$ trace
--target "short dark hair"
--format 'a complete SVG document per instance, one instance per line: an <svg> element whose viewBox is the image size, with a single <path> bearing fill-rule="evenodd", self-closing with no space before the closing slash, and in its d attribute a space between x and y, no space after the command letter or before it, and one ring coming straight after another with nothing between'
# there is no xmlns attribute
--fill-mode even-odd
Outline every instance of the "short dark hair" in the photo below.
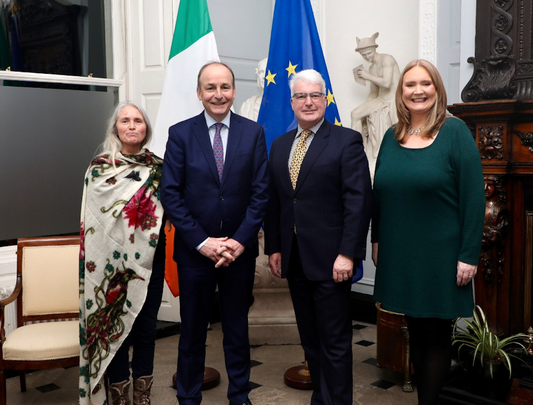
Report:
<svg viewBox="0 0 533 405"><path fill-rule="evenodd" d="M217 64L226 67L230 72L232 76L232 85L234 89L235 87L235 76L233 70L226 64L222 62L215 61L211 61L203 65L200 70L198 74L197 81L197 88L200 89L200 79L201 75L205 68L209 66Z"/></svg>

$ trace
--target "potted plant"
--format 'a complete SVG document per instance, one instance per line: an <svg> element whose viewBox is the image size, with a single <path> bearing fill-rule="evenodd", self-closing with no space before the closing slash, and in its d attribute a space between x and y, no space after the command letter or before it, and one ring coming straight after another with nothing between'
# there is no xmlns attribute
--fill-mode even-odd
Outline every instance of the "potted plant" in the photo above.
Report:
<svg viewBox="0 0 533 405"><path fill-rule="evenodd" d="M525 352L524 339L528 338L527 334L520 333L502 339L490 330L484 312L480 306L475 306L472 319L460 318L455 321L453 336L453 344L458 346L459 362L461 352L468 352L472 357L471 368L474 375L472 374L473 390L488 393L493 397L505 397L511 387L512 367L512 359L525 361L515 354ZM460 321L464 322L467 327L460 326ZM504 380L499 382L496 380Z"/></svg>

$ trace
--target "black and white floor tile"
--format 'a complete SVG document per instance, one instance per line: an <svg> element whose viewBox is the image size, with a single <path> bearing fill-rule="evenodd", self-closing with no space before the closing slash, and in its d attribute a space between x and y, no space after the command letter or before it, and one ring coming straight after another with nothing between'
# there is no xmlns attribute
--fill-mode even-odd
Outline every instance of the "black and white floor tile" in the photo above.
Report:
<svg viewBox="0 0 533 405"><path fill-rule="evenodd" d="M402 388L403 376L377 367L376 358L376 326L370 324L354 323L353 328L354 404L375 405L413 405L417 403L416 393L403 393ZM250 399L254 405L306 405L310 403L311 392L288 387L284 383L284 374L287 369L296 365L302 364L304 356L303 351L299 345L264 345L251 347L252 366ZM7 403L11 405L74 405L78 403L78 367L74 368L40 371L27 374L27 392L21 394L18 376L7 379ZM176 405L176 392L171 385L171 378L176 369L177 351L179 335L169 333L156 342L155 374L152 401L152 405ZM219 405L228 403L226 395L228 381L224 370L224 358L222 350L222 336L221 327L219 323L212 325L208 334L207 345L206 366L216 368L222 376L219 386L203 392L203 405Z"/></svg>

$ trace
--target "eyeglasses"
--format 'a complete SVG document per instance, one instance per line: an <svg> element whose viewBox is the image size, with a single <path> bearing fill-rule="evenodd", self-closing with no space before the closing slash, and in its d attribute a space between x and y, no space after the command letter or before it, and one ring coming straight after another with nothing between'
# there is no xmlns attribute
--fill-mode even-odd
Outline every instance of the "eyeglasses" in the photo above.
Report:
<svg viewBox="0 0 533 405"><path fill-rule="evenodd" d="M301 92L302 93L296 93L291 97L295 100L299 102L303 102L307 100L309 96L313 102L315 102L321 99L325 96L325 94L320 92L305 93Z"/></svg>

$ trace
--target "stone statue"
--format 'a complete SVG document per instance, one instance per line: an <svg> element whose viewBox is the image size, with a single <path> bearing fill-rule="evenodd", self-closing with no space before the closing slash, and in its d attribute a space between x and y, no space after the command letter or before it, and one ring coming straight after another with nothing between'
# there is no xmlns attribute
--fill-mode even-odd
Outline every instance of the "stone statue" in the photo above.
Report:
<svg viewBox="0 0 533 405"><path fill-rule="evenodd" d="M258 65L255 71L257 79L257 85L260 90L260 94L252 97L244 101L240 109L239 114L254 121L257 121L263 95L265 74L267 63L267 58L266 58L258 62Z"/></svg>
<svg viewBox="0 0 533 405"><path fill-rule="evenodd" d="M395 104L395 95L400 75L400 70L395 58L387 54L380 54L376 52L377 45L375 41L379 34L378 31L369 38L360 39L356 37L357 45L355 51L360 53L366 61L371 63L368 72L360 65L353 69L354 78L356 82L366 85L366 81L370 82L370 92L366 101L351 112L351 128L360 132L363 136L365 150L369 161L371 175L373 179L378 152L384 134L389 127L397 122L397 116Z"/></svg>
<svg viewBox="0 0 533 405"><path fill-rule="evenodd" d="M254 300L249 312L249 339L251 345L274 344L299 344L300 340L287 280L274 277L271 272L268 263L268 256L264 254L264 236L261 229L258 236L259 244L259 254L256 260L253 295ZM241 106L239 114L252 120L257 121L263 95L267 57L259 62L255 71L257 78L257 85L260 90L260 94L249 98Z"/></svg>

